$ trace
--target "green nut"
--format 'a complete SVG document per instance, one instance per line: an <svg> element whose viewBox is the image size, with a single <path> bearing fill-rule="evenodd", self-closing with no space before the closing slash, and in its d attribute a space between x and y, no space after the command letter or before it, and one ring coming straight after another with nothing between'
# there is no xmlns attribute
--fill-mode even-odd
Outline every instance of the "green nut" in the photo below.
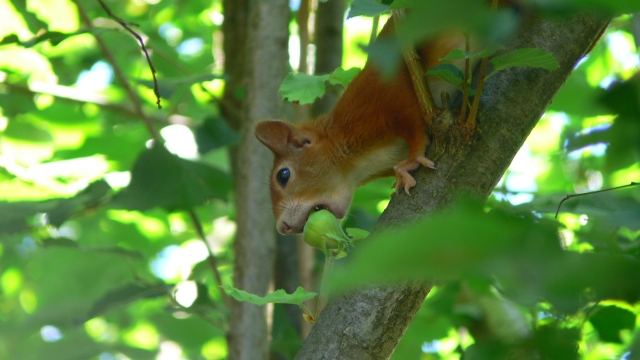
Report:
<svg viewBox="0 0 640 360"><path fill-rule="evenodd" d="M346 233L342 228L339 220L328 210L321 210L311 214L304 228L303 238L306 243L323 251L328 252L337 258L345 257L349 250L353 245L353 240L359 240L369 235L365 230L354 228L349 228Z"/></svg>
<svg viewBox="0 0 640 360"><path fill-rule="evenodd" d="M303 236L306 243L321 250L330 249L336 249L340 246L339 242L341 239L348 242L348 238L341 227L339 221L329 210L320 210L311 214L304 228Z"/></svg>

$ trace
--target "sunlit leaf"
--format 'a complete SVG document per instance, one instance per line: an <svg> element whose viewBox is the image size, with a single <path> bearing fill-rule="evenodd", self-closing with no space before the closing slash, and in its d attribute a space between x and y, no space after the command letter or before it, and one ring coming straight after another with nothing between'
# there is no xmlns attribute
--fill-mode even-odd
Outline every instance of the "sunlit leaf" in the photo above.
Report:
<svg viewBox="0 0 640 360"><path fill-rule="evenodd" d="M293 102L297 102L301 104L310 104L325 93L325 82L329 79L329 75L319 75L297 74L292 73L285 78L280 87L279 92L284 99Z"/></svg>
<svg viewBox="0 0 640 360"><path fill-rule="evenodd" d="M618 15L628 13L632 13L640 11L640 1L636 0L620 1L598 0L533 0L532 3L550 10L565 11L572 11L588 9L607 13L610 15Z"/></svg>
<svg viewBox="0 0 640 360"><path fill-rule="evenodd" d="M48 130L26 118L20 117L9 122L9 124L2 135L12 139L29 142L40 143L47 143L52 141L53 138Z"/></svg>
<svg viewBox="0 0 640 360"><path fill-rule="evenodd" d="M496 56L491 59L491 63L493 66L493 71L489 76L499 71L513 67L529 67L545 69L545 70L552 71L558 68L558 64L557 61L553 55L547 51L537 48L521 48Z"/></svg>
<svg viewBox="0 0 640 360"><path fill-rule="evenodd" d="M347 86L360 72L360 68L356 68L344 69L339 67L329 75L328 82L333 85L338 85Z"/></svg>
<svg viewBox="0 0 640 360"><path fill-rule="evenodd" d="M170 153L162 145L156 145L140 154L132 170L131 181L130 185L114 197L113 206L136 210L144 210L159 207L169 210L188 209L202 204L212 198L225 199L230 187L230 180L229 175L209 165L194 161L182 159Z"/></svg>
<svg viewBox="0 0 640 360"><path fill-rule="evenodd" d="M111 188L103 181L99 181L90 185L84 190L73 197L66 199L56 199L34 202L0 202L0 233L12 233L25 230L34 222L33 216L37 214L41 214L46 217L42 225L49 224L59 226L72 216L77 214L83 211L105 203L109 198L111 194Z"/></svg>
<svg viewBox="0 0 640 360"><path fill-rule="evenodd" d="M284 289L279 289L264 296L259 296L224 284L223 289L228 295L239 301L251 303L257 305L265 305L269 303L291 304L300 305L309 300L317 296L317 293L307 291L301 287L296 288L295 292L288 294Z"/></svg>

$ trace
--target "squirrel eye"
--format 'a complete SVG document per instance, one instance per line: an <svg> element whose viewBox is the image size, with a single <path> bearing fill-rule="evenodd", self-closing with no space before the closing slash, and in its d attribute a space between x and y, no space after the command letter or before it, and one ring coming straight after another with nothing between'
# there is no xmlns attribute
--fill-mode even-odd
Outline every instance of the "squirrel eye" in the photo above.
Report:
<svg viewBox="0 0 640 360"><path fill-rule="evenodd" d="M281 168L277 173L276 178L278 182L282 187L286 186L291 174L289 168Z"/></svg>

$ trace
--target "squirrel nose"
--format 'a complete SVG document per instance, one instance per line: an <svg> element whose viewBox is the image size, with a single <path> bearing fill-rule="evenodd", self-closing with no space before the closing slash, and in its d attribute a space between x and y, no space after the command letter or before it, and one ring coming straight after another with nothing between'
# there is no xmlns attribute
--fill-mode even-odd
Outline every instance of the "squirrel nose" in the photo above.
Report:
<svg viewBox="0 0 640 360"><path fill-rule="evenodd" d="M281 225L281 232L285 234L288 234L292 232L292 227L290 225L283 221Z"/></svg>

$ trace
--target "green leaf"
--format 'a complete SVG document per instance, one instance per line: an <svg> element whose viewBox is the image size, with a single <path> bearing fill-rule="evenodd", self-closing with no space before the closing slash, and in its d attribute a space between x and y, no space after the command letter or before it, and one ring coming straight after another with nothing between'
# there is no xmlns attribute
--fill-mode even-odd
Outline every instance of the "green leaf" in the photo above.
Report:
<svg viewBox="0 0 640 360"><path fill-rule="evenodd" d="M279 89L279 92L284 99L293 102L297 102L301 104L310 104L325 93L325 82L329 79L329 75L319 75L297 74L292 73L287 76L282 83Z"/></svg>
<svg viewBox="0 0 640 360"><path fill-rule="evenodd" d="M298 287L293 293L289 294L283 289L279 289L264 296L259 296L236 288L228 285L221 286L228 295L239 301L246 302L261 306L269 303L292 304L300 306L305 302L317 296L317 293L307 291L301 287Z"/></svg>
<svg viewBox="0 0 640 360"><path fill-rule="evenodd" d="M600 306L589 319L596 330L601 340L608 342L622 343L621 332L623 330L627 330L631 331L634 329L636 320L636 314L629 310L616 306Z"/></svg>
<svg viewBox="0 0 640 360"><path fill-rule="evenodd" d="M593 11L597 13L609 16L617 16L617 15L633 13L640 11L640 1L636 0L615 1L607 0L535 0L532 1L535 5L543 7L549 10L554 10L560 12L570 12L589 10Z"/></svg>
<svg viewBox="0 0 640 360"><path fill-rule="evenodd" d="M540 353L540 359L562 359L571 360L579 358L578 349L578 342L580 339L580 332L578 328L564 328L555 323L538 327L534 336L535 344Z"/></svg>
<svg viewBox="0 0 640 360"><path fill-rule="evenodd" d="M448 82L460 88L464 82L464 73L454 65L450 64L439 64L429 70L425 73L429 76L436 77Z"/></svg>
<svg viewBox="0 0 640 360"><path fill-rule="evenodd" d="M456 279L467 273L480 274L484 269L488 270L501 254L509 254L524 246L513 239L537 239L540 246L555 246L552 239L545 239L542 235L551 229L540 231L527 221L519 220L502 213L484 214L477 205L462 203L446 213L431 217L404 227L376 234L361 244L350 262L343 267L333 271L330 284L334 290L343 290L363 285L394 283L407 280L443 280ZM527 237L522 237L521 231L530 233ZM462 222L466 227L459 227ZM549 249L550 255L554 250Z"/></svg>
<svg viewBox="0 0 640 360"><path fill-rule="evenodd" d="M394 8L405 7L409 8L403 21L397 24L397 34L403 43L415 43L426 39L439 33L453 29L459 31L472 33L482 39L484 43L495 43L504 38L516 27L517 21L514 14L505 7L496 10L491 8L489 2L472 0L443 1L437 0L402 1L396 0L390 7Z"/></svg>
<svg viewBox="0 0 640 360"><path fill-rule="evenodd" d="M16 34L11 34L6 36L0 40L0 45L16 44L20 44L20 40Z"/></svg>
<svg viewBox="0 0 640 360"><path fill-rule="evenodd" d="M203 163L180 158L170 153L161 145L155 145L150 149L143 151L139 156L132 170L131 181L128 187L114 197L113 206L134 210L146 210L156 207L160 207L170 211L177 210L185 210L202 204L211 199L225 199L227 194L231 187L231 181L229 175L215 168Z"/></svg>
<svg viewBox="0 0 640 360"><path fill-rule="evenodd" d="M116 307L124 306L137 300L167 296L169 293L170 287L164 284L157 284L153 285L145 284L132 283L110 290L94 303L88 313L86 318L90 319L96 316L102 315Z"/></svg>
<svg viewBox="0 0 640 360"><path fill-rule="evenodd" d="M46 223L56 226L59 226L72 216L86 209L95 207L107 201L111 194L111 189L107 183L103 181L98 181L91 184L85 189L77 194L73 197L66 199L55 199L43 201L31 202L0 202L0 233L10 234L28 229L33 216L37 214L42 214L46 215Z"/></svg>
<svg viewBox="0 0 640 360"><path fill-rule="evenodd" d="M214 74L206 73L208 74L197 74L173 78L162 78L157 80L158 87L160 95L163 98L170 99L178 88L187 88L194 84L217 79L223 79L223 76ZM150 89L154 89L155 84L152 80L142 79L135 80L140 84L145 86Z"/></svg>
<svg viewBox="0 0 640 360"><path fill-rule="evenodd" d="M341 85L346 87L360 72L360 68L351 68L346 70L338 66L329 76L328 81L331 85Z"/></svg>
<svg viewBox="0 0 640 360"><path fill-rule="evenodd" d="M462 203L444 212L400 228L377 233L358 246L358 251L353 252L351 261L332 272L329 283L331 291L338 292L358 287L385 284L395 284L407 281L437 281L465 280L485 277L498 279L501 289L513 296L513 300L522 304L531 304L544 299L553 305L558 312L570 314L576 311L588 301L611 299L620 299L631 303L640 300L640 280L636 275L640 261L620 253L578 253L562 250L558 237L557 223L536 220L496 209L487 214L476 206Z"/></svg>
<svg viewBox="0 0 640 360"><path fill-rule="evenodd" d="M49 131L25 116L20 116L10 121L9 122L7 127L2 134L2 135L12 139L34 143L50 143L53 139Z"/></svg>
<svg viewBox="0 0 640 360"><path fill-rule="evenodd" d="M22 41L14 34L9 35L0 40L0 45L16 44L28 48L32 47L42 42L48 41L51 45L55 46L57 45L66 39L73 36L86 33L86 31L79 31L71 33L65 33L53 31L49 31L25 41Z"/></svg>
<svg viewBox="0 0 640 360"><path fill-rule="evenodd" d="M372 17L377 16L384 12L386 12L390 7L376 0L353 0L347 18L350 18L360 16L367 16Z"/></svg>
<svg viewBox="0 0 640 360"><path fill-rule="evenodd" d="M224 119L213 117L207 117L201 126L196 129L195 134L196 141L198 146L198 150L200 154L223 147L233 145L239 141L240 137L238 133L230 127Z"/></svg>
<svg viewBox="0 0 640 360"><path fill-rule="evenodd" d="M550 71L556 70L559 66L554 56L549 52L545 50L537 48L520 48L494 57L491 61L494 70L488 76L492 75L499 71L513 67L526 67L541 68Z"/></svg>
<svg viewBox="0 0 640 360"><path fill-rule="evenodd" d="M51 323L63 325L78 324L84 321L92 308L113 289L123 287L131 283L142 274L148 263L112 253L90 252L81 251L77 248L63 247L36 248L29 257L28 276L33 279L33 290L37 296L38 306L37 310L33 315L33 323Z"/></svg>

